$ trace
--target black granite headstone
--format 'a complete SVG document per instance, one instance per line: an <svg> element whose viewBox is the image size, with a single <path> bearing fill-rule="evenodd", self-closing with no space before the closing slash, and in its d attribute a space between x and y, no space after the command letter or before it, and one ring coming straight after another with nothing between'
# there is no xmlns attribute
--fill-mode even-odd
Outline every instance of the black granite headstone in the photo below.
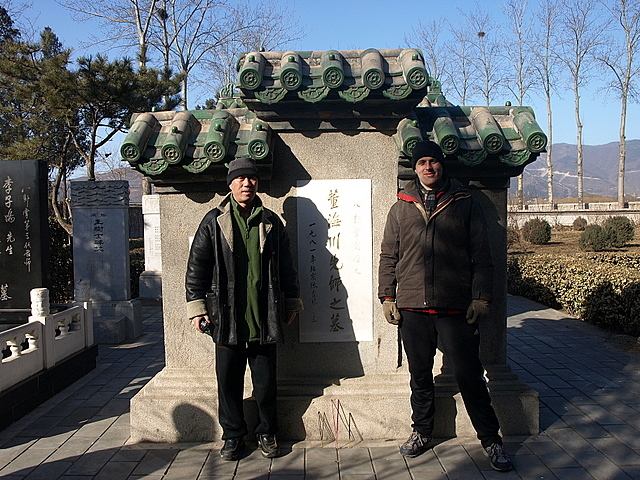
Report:
<svg viewBox="0 0 640 480"><path fill-rule="evenodd" d="M49 239L47 197L48 185L47 162L38 160L25 160L23 161L0 161L0 173L1 195L0 210L0 326L9 324L26 322L30 313L30 290L34 288L49 287Z"/></svg>

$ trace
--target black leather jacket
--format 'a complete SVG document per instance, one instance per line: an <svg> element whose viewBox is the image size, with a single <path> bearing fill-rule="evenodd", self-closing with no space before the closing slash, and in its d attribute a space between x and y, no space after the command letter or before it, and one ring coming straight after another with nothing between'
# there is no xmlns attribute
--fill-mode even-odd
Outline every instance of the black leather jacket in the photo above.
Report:
<svg viewBox="0 0 640 480"><path fill-rule="evenodd" d="M244 310L236 302L234 294L235 278L233 236L233 213L231 209L231 193L220 204L205 215L195 235L191 246L185 279L188 318L208 313L213 326L213 340L220 345L237 345L236 314ZM284 319L285 311L302 311L302 302L299 298L299 284L290 251L289 239L281 219L273 212L265 208L259 225L261 270L259 287L261 344L272 344L283 340L280 322ZM256 203L261 201L256 197Z"/></svg>

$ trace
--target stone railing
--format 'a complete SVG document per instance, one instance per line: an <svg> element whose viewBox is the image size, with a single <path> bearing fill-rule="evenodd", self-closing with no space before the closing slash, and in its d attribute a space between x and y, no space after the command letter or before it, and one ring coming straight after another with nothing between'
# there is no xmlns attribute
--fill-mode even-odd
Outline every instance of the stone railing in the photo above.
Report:
<svg viewBox="0 0 640 480"><path fill-rule="evenodd" d="M31 290L31 315L28 323L0 332L0 350L9 349L11 355L2 359L0 365L0 393L43 370L51 368L63 360L93 344L93 323L91 302L74 302L70 308L55 314L50 314L49 293L45 287Z"/></svg>

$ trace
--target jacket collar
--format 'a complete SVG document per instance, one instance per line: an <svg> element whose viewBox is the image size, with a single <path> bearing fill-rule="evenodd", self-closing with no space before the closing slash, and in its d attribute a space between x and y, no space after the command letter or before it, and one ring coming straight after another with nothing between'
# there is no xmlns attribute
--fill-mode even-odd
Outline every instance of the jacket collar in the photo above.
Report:
<svg viewBox="0 0 640 480"><path fill-rule="evenodd" d="M233 213L231 203L232 201L231 196L231 192L224 197L218 207L221 213L217 216L217 221L223 235L231 250L234 251L233 232ZM260 216L259 230L260 252L263 252L267 237L273 226L271 219L271 211L264 207ZM256 195L254 202L254 207L262 206L262 202L259 196Z"/></svg>
<svg viewBox="0 0 640 480"><path fill-rule="evenodd" d="M450 197L456 197L453 199L458 199L459 196L466 197L470 195L468 189L461 184L457 179L449 178L445 180L444 189L438 192L438 203L443 202ZM403 201L417 203L421 204L421 199L419 189L415 181L410 181L404 188L404 189L397 194L397 198Z"/></svg>

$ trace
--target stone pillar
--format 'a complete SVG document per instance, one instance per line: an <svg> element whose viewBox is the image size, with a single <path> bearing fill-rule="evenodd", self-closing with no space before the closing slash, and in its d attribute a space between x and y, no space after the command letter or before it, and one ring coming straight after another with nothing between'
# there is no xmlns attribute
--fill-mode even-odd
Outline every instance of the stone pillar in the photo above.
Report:
<svg viewBox="0 0 640 480"><path fill-rule="evenodd" d="M141 298L162 298L162 266L159 195L154 194L152 195L143 195L142 200L142 209L144 221L144 239L145 261L145 271L140 275L139 284Z"/></svg>
<svg viewBox="0 0 640 480"><path fill-rule="evenodd" d="M261 182L259 194L266 206L282 216L290 236L294 259L304 239L298 237L298 209L302 200L297 195L296 186L310 180L366 179L371 181L372 237L372 269L364 275L371 280L344 293L346 298L366 292L374 297L371 307L372 340L301 343L299 319L284 327L285 343L279 346L278 366L280 438L284 439L327 440L333 437L333 417L339 408L341 417L350 425L351 439L345 426L340 421L339 442L405 438L411 431L409 375L406 360L399 366L398 331L385 321L376 294L380 244L388 210L396 200L398 164L397 148L390 133L368 131L350 135L337 132L326 132L316 135L292 132L279 132L271 182ZM206 185L198 191L159 188L163 275L162 279L166 366L131 401L131 441L177 442L182 441L216 441L221 434L217 419L217 399L213 345L209 337L196 333L186 317L184 279L189 247L189 237L193 236L202 217L221 201L221 192L206 191ZM531 413L518 406L520 391L496 388L510 375L506 361L506 287L497 290L491 321L483 327L484 343L488 356L482 357L492 364L489 374L491 389L506 434L537 434L537 409L534 419L517 417ZM499 241L493 254L505 257L497 262L496 285L506 286L506 273L499 264L506 261L506 191L502 185L477 192L490 224L491 235ZM456 392L443 383L438 386L438 422L436 435L470 435L470 424ZM246 411L250 432L256 419L248 375L245 379ZM298 271L302 282L309 279L309 272ZM516 377L512 383L524 388ZM350 318L346 312L341 318L345 322ZM537 406L537 396L528 398ZM440 373L440 364L433 371Z"/></svg>
<svg viewBox="0 0 640 480"><path fill-rule="evenodd" d="M97 343L119 343L136 339L142 332L141 304L139 300L131 300L129 250L129 190L127 181L83 181L71 183L71 197L74 225L73 247L74 255L74 274L77 293L89 288L89 297L93 304L94 326L94 335ZM86 300L80 297L78 301Z"/></svg>

